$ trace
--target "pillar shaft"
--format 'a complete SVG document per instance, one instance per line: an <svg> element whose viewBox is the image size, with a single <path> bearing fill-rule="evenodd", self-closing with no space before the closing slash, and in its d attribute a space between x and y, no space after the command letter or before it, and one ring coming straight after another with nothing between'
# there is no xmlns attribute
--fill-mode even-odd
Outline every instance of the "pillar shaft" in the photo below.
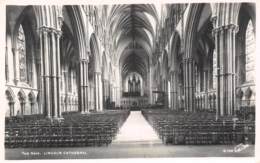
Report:
<svg viewBox="0 0 260 163"><path fill-rule="evenodd" d="M86 106L85 111L88 112L89 112L89 103L88 105L89 98L89 94L88 96L89 90L89 85L88 72L89 74L88 69L88 62L85 62L85 85L84 89L85 95L85 108Z"/></svg>
<svg viewBox="0 0 260 163"><path fill-rule="evenodd" d="M44 27L40 28L40 39L41 61L41 78L42 76L41 83L41 96L43 102L42 104L42 108L45 109L44 113L47 117L52 118L59 118L61 117L60 106L60 101L59 103L60 97L60 93L59 95L60 89L59 90L60 85L59 82L60 82L59 78L60 66L59 62L60 60L59 41L58 41L60 37L57 37L58 31L53 29L45 28L47 27Z"/></svg>
<svg viewBox="0 0 260 163"><path fill-rule="evenodd" d="M13 63L14 67L14 81L16 85L20 79L20 75L19 64L19 57L18 50L16 48L12 48L12 50L14 58L14 65Z"/></svg>
<svg viewBox="0 0 260 163"><path fill-rule="evenodd" d="M89 101L88 95L89 91L88 92L89 87L88 89L89 84L88 77L88 64L87 60L81 60L79 65L80 67L80 88L79 92L80 98L79 96L80 101L80 105L79 109L81 110L78 110L82 113L88 112L89 110L88 100Z"/></svg>
<svg viewBox="0 0 260 163"><path fill-rule="evenodd" d="M185 110L190 112L195 111L194 104L194 95L195 91L194 82L194 62L193 58L186 58L184 61L184 91L185 97L184 102L185 106Z"/></svg>
<svg viewBox="0 0 260 163"><path fill-rule="evenodd" d="M49 64L50 59L49 56L49 42L48 33L47 29L44 29L43 27L43 47L44 45L43 52L43 57L44 71L43 78L44 82L43 89L45 93L44 94L44 98L45 98L44 102L45 102L43 107L46 111L46 115L47 117L51 117L51 103L50 90L51 92L49 77L50 74L49 69L50 65Z"/></svg>
<svg viewBox="0 0 260 163"><path fill-rule="evenodd" d="M56 49L56 39L54 34L56 33L52 32L51 34L51 38L50 43L52 51L51 60L51 72L50 76L51 88L53 92L51 95L53 96L51 97L52 103L52 113L53 117L57 117L58 115L57 116L58 106L58 99L57 82L56 76L57 74L57 67L55 65L57 64L56 61L57 58L55 57L57 56ZM56 55L54 55L55 53Z"/></svg>
<svg viewBox="0 0 260 163"><path fill-rule="evenodd" d="M101 74L100 72L96 72L94 73L95 83L95 110L97 111L101 111L103 110L102 99L102 95L103 97L102 92Z"/></svg>
<svg viewBox="0 0 260 163"><path fill-rule="evenodd" d="M217 116L221 115L230 115L234 114L235 104L235 41L235 37L237 30L237 26L232 24L229 25L220 27L216 29L214 29L215 39L217 58L217 68L218 66L217 75Z"/></svg>
<svg viewBox="0 0 260 163"><path fill-rule="evenodd" d="M56 86L57 92L57 116L59 117L63 116L61 114L61 98L60 94L61 88L61 73L60 58L60 41L61 33L57 33L56 38L56 61L57 67L56 72L56 76L57 88Z"/></svg>
<svg viewBox="0 0 260 163"><path fill-rule="evenodd" d="M98 76L98 82L99 88L98 92L99 90L99 111L103 111L103 89L102 80L102 76L100 72Z"/></svg>
<svg viewBox="0 0 260 163"><path fill-rule="evenodd" d="M177 92L178 85L177 78L177 72L175 71L174 70L171 74L171 105L172 109L176 110L178 107L178 99L177 95L178 97Z"/></svg>
<svg viewBox="0 0 260 163"><path fill-rule="evenodd" d="M150 65L149 78L149 104L153 104L153 92L152 94L153 88L152 89L153 84L153 74L152 65ZM141 89L141 86L140 87Z"/></svg>

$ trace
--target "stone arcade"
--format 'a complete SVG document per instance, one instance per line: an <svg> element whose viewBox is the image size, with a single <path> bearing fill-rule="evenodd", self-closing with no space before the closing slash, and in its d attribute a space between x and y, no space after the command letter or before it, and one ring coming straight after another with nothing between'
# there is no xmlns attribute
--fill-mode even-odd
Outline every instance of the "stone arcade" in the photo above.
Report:
<svg viewBox="0 0 260 163"><path fill-rule="evenodd" d="M255 26L256 22L255 3L193 3L191 4L160 4L91 5L57 6L52 5L32 6L14 6L10 5L6 7L6 39L5 62L5 111L6 121L14 123L16 117L20 123L27 122L26 118L36 120L43 119L61 123L69 119L73 121L75 115L80 116L79 121L88 121L97 115L99 121L105 120L112 121L112 114L119 114L116 120L121 126L129 114L131 109L140 110L151 125L148 109L155 109L157 114L164 114L166 109L171 114L196 115L200 116L205 113L214 115L212 120L217 121L224 118L228 119L254 122L255 108ZM9 134L13 131L10 126Z"/></svg>

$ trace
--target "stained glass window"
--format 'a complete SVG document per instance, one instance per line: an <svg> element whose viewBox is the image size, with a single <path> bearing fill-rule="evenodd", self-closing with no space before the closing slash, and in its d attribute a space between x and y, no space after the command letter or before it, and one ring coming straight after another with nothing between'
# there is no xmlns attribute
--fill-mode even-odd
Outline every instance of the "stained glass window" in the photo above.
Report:
<svg viewBox="0 0 260 163"><path fill-rule="evenodd" d="M20 81L23 82L27 82L26 67L26 49L25 36L24 31L22 26L20 25L18 33L17 42L18 51L19 57L19 63L20 77Z"/></svg>
<svg viewBox="0 0 260 163"><path fill-rule="evenodd" d="M245 50L246 60L246 68L245 66L246 74L246 82L253 81L254 81L254 70L255 62L254 64L255 58L255 38L254 34L252 21L250 20L247 26L246 33L246 41L245 46L246 46Z"/></svg>

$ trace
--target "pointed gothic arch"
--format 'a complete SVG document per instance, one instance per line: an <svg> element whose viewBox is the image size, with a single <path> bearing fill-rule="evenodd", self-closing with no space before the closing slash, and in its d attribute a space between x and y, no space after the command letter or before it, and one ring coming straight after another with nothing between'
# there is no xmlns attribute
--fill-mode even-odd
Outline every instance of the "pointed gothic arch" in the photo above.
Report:
<svg viewBox="0 0 260 163"><path fill-rule="evenodd" d="M90 51L92 56L93 54L94 58L94 71L96 72L100 72L101 70L101 56L99 47L99 43L97 38L95 34L93 33L90 38Z"/></svg>
<svg viewBox="0 0 260 163"><path fill-rule="evenodd" d="M36 98L34 92L31 91L28 95L28 98L30 106L30 112L31 116L33 114L38 114L38 110L35 109L37 109L36 106L37 103Z"/></svg>
<svg viewBox="0 0 260 163"><path fill-rule="evenodd" d="M17 114L18 116L22 116L26 114L26 94L25 93L22 89L18 92L17 96L20 103L20 110L18 110Z"/></svg>
<svg viewBox="0 0 260 163"><path fill-rule="evenodd" d="M8 107L9 105L8 109L9 115L7 116L13 117L11 116L15 116L15 109L14 111L15 107L14 109L15 100L15 96L13 91L9 86L5 92L6 97L8 102Z"/></svg>

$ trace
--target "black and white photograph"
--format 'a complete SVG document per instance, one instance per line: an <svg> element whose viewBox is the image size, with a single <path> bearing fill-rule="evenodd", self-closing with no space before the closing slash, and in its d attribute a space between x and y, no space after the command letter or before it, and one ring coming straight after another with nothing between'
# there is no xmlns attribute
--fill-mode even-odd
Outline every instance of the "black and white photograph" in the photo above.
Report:
<svg viewBox="0 0 260 163"><path fill-rule="evenodd" d="M154 3L150 1L145 3L109 4L44 4L5 4L5 21L1 25L5 30L2 48L2 86L0 90L3 95L1 101L3 120L4 160L10 160L110 159L157 158L242 158L254 158L256 154L256 77L257 55L256 32L256 2L250 2L180 2Z"/></svg>

